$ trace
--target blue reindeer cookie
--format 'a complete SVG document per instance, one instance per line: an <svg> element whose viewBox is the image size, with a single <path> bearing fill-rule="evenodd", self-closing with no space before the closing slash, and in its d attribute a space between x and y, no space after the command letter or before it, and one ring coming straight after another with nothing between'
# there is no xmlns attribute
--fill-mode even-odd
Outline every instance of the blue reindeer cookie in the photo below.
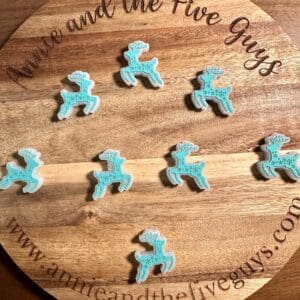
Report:
<svg viewBox="0 0 300 300"><path fill-rule="evenodd" d="M74 107L77 106L83 105L85 106L83 110L84 114L86 115L94 113L98 108L100 104L99 97L91 94L91 90L93 89L95 84L93 80L90 80L90 77L88 73L80 71L75 71L68 76L69 81L74 82L78 85L80 89L79 92L71 92L64 89L60 92L63 102L57 115L57 119L62 120L68 118L71 114Z"/></svg>
<svg viewBox="0 0 300 300"><path fill-rule="evenodd" d="M136 277L136 282L141 283L147 280L149 273L150 269L156 265L161 265L161 271L164 275L166 272L170 272L174 269L175 263L175 256L173 252L165 252L166 238L162 236L158 230L147 229L139 235L139 241L142 243L147 243L153 247L153 251L146 251L142 252L138 251L135 252L135 258L139 264Z"/></svg>
<svg viewBox="0 0 300 300"><path fill-rule="evenodd" d="M289 153L282 155L279 152L283 145L290 142L290 138L282 134L275 133L265 138L265 144L261 146L261 150L265 153L265 160L257 163L258 170L264 178L268 179L272 179L277 177L276 169L280 169L284 171L288 177L295 181L300 181L300 168L297 164L298 159L299 161L300 155L297 153Z"/></svg>
<svg viewBox="0 0 300 300"><path fill-rule="evenodd" d="M23 193L33 193L37 191L41 187L43 183L43 178L38 175L38 169L44 164L40 159L41 154L33 148L25 148L19 150L17 154L23 158L26 164L25 168L19 166L14 162L8 162L6 165L7 173L0 181L0 190L4 190L9 188L13 183L18 182L24 182L27 184L23 188Z"/></svg>
<svg viewBox="0 0 300 300"><path fill-rule="evenodd" d="M225 115L229 116L235 113L231 100L229 99L229 95L232 91L232 87L219 88L213 86L213 81L224 74L224 71L217 67L209 67L204 70L202 74L197 77L198 82L201 84L201 89L197 90L192 93L192 101L195 107L198 109L206 110L208 107L207 101L210 100L217 103L219 110Z"/></svg>
<svg viewBox="0 0 300 300"><path fill-rule="evenodd" d="M210 186L206 178L202 173L205 166L205 162L204 161L193 163L187 163L186 158L188 156L193 152L198 151L199 147L188 141L184 141L176 145L176 151L173 151L171 154L175 161L175 166L167 168L167 176L170 181L173 185L182 185L183 181L180 177L186 175L194 179L195 182L199 189L206 190L210 188Z"/></svg>
<svg viewBox="0 0 300 300"><path fill-rule="evenodd" d="M121 68L120 73L122 79L126 85L131 86L137 86L137 81L135 76L140 75L148 78L151 84L155 87L162 88L164 84L163 80L161 78L160 73L156 69L158 64L158 60L156 57L149 61L139 61L139 57L145 52L149 52L149 44L142 41L136 41L129 44L128 47L128 51L124 52L124 57L128 62L128 66Z"/></svg>
<svg viewBox="0 0 300 300"><path fill-rule="evenodd" d="M114 150L108 149L99 155L100 160L106 160L108 165L108 170L100 172L101 171L94 171L94 176L98 182L95 188L92 198L95 200L104 197L108 186L114 183L120 183L118 189L120 193L131 188L133 181L133 176L131 173L127 173L123 171L123 166L126 160L124 157L120 157L120 153L118 150Z"/></svg>

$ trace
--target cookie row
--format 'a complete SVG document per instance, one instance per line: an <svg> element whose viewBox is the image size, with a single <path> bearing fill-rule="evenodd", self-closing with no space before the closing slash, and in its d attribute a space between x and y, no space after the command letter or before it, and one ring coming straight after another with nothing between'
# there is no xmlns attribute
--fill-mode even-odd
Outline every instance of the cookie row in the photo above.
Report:
<svg viewBox="0 0 300 300"><path fill-rule="evenodd" d="M160 88L164 87L164 82L156 68L158 64L158 60L155 56L151 61L140 61L139 58L143 52L149 51L149 44L142 41L136 41L128 45L128 51L124 51L124 57L128 62L128 66L121 68L120 73L122 79L127 86L136 86L138 82L137 81L136 76L142 76L147 78L153 87ZM79 92L71 92L64 89L60 92L63 102L57 115L58 119L61 120L68 118L71 114L74 107L84 105L83 111L86 115L94 113L98 108L100 104L100 100L98 96L92 95L91 92L95 85L95 81L91 80L88 73L80 71L75 71L68 76L69 81L76 83L79 87ZM232 91L231 87L219 88L213 87L213 81L225 73L224 71L217 67L207 67L197 78L202 87L199 90L195 90L192 94L192 102L197 109L205 110L208 106L207 100L210 100L216 102L221 112L225 115L229 116L235 113L231 100L229 99L229 95Z"/></svg>
<svg viewBox="0 0 300 300"><path fill-rule="evenodd" d="M288 143L291 139L281 134L276 133L264 139L265 143L261 148L265 155L265 160L258 162L257 165L259 172L267 179L271 179L276 177L276 170L281 169L286 172L287 176L296 181L300 180L300 168L296 165L299 158L299 153L290 153L282 155L278 152L284 144ZM6 164L7 173L0 181L0 189L7 189L15 182L21 181L26 183L23 189L23 193L34 193L42 186L43 182L42 177L38 176L38 170L43 164L40 158L41 154L34 149L30 148L18 150L18 154L25 160L26 168L16 165L13 161ZM206 178L203 174L203 170L206 162L202 161L193 163L187 163L187 158L190 154L199 150L198 146L188 141L184 141L176 145L176 150L171 153L175 162L174 166L167 168L167 176L170 182L174 185L183 185L182 176L189 176L194 180L199 189L206 190L210 188L209 184ZM118 190L122 192L131 188L133 181L133 174L123 171L123 166L126 160L125 158L121 157L119 151L108 149L99 155L99 159L107 162L107 171L94 171L94 176L98 181L93 194L93 201L105 196L107 187L115 183L119 183Z"/></svg>

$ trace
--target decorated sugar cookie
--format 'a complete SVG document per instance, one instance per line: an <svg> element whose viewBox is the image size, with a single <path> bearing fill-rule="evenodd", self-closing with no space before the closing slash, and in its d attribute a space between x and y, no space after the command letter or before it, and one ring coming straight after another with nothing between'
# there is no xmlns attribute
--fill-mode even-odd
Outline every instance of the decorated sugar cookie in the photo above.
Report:
<svg viewBox="0 0 300 300"><path fill-rule="evenodd" d="M142 61L144 62L139 61L140 56L145 52L149 51L149 44L142 41L136 41L129 44L128 49L124 54L125 59L128 61L128 66L121 68L121 72L120 70L122 80L129 86L137 86L137 81L135 76L140 75L148 78L151 84L155 87L162 88L164 84L163 80L162 80L160 75L156 68L158 64L158 59L154 58L149 61Z"/></svg>
<svg viewBox="0 0 300 300"><path fill-rule="evenodd" d="M209 107L207 101L210 100L216 102L221 113L229 116L235 113L231 100L229 99L229 95L232 91L232 87L219 88L213 86L213 81L219 77L224 74L224 71L217 67L207 67L203 72L203 74L199 75L197 79L201 85L201 89L197 90L192 93L192 100L195 107L199 109L205 110Z"/></svg>
<svg viewBox="0 0 300 300"><path fill-rule="evenodd" d="M118 189L120 193L131 188L133 181L133 175L129 173L125 173L123 170L123 166L126 160L125 158L120 157L120 152L117 150L113 150L109 149L100 154L99 159L107 161L108 165L108 171L94 171L94 175L99 183L95 186L95 190L93 194L93 200L104 197L108 186L114 183L120 183Z"/></svg>
<svg viewBox="0 0 300 300"><path fill-rule="evenodd" d="M61 106L57 116L59 120L67 119L71 114L74 107L76 106L85 105L83 111L86 115L94 113L98 109L100 102L99 97L91 94L91 90L93 89L95 84L93 80L90 80L90 77L88 73L80 71L76 71L71 74L67 76L69 80L76 83L80 88L79 92L71 92L64 89L60 93L62 98L64 102Z"/></svg>
<svg viewBox="0 0 300 300"><path fill-rule="evenodd" d="M265 153L265 160L257 163L259 172L267 179L271 179L277 177L276 169L280 169L284 171L292 180L299 181L300 179L300 167L296 165L299 158L299 153L288 153L283 155L279 153L279 151L283 145L290 142L290 138L282 134L275 133L270 136L265 138L265 144L261 146L261 150Z"/></svg>
<svg viewBox="0 0 300 300"><path fill-rule="evenodd" d="M193 163L187 163L186 158L188 156L193 152L198 151L199 147L188 141L184 141L176 145L176 151L173 151L171 154L175 161L175 166L167 168L167 176L170 181L173 185L182 185L183 181L180 177L186 175L193 178L199 189L205 190L210 188L208 181L202 173L205 166L205 162L204 161Z"/></svg>
<svg viewBox="0 0 300 300"><path fill-rule="evenodd" d="M41 187L43 183L43 178L37 175L38 169L44 164L40 159L41 154L33 148L25 148L18 151L18 155L21 156L25 160L26 166L25 168L19 166L14 162L8 162L6 165L7 173L0 181L0 190L4 190L9 188L13 183L21 181L27 183L23 188L23 193L33 193L37 191Z"/></svg>
<svg viewBox="0 0 300 300"><path fill-rule="evenodd" d="M147 280L149 273L151 268L157 265L161 265L161 271L164 275L166 272L170 272L174 269L175 263L175 256L173 252L165 252L166 239L162 236L158 230L146 229L143 233L139 235L139 241L142 243L146 243L153 247L153 251L146 251L142 252L138 251L135 252L135 259L139 262L139 266L137 271L136 280L137 283L141 283Z"/></svg>

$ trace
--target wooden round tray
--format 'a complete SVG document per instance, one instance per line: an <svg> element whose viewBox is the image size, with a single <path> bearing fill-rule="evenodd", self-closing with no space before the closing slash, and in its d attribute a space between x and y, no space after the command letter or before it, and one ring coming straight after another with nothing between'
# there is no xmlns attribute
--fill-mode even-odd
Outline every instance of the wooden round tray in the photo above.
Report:
<svg viewBox="0 0 300 300"><path fill-rule="evenodd" d="M293 138L285 150L300 151L300 136L299 101L297 97L299 54L289 38L270 16L248 0L208 1L197 10L198 3L192 4L188 12L183 0L174 8L175 2L165 0L161 6L159 1L154 1L141 12L141 6L127 14L123 1L116 0L113 18L100 15L112 13L113 4L106 0L107 8L96 9L100 1L69 1L49 1L26 21L15 33L0 52L1 70L0 84L1 166L14 159L15 152L22 147L33 147L42 153L42 159L45 163L40 172L44 179L44 186L34 194L22 194L18 185L0 193L0 241L4 248L20 268L45 290L59 299L122 299L127 300L168 299L244 299L270 280L283 266L298 247L300 235L298 216L300 185L281 178L270 181L261 180L256 171L255 163L263 157L258 151L262 138L278 131ZM138 242L137 235L146 228L158 228L167 239L167 250L176 252L176 265L174 271L163 276L154 271L145 283L138 285L134 283L137 266L133 253L138 249L145 249ZM101 107L94 115L84 116L78 110L67 121L57 121L56 116L60 101L57 96L62 88L69 85L64 78L75 70L87 71L96 83L93 93L101 97ZM119 149L124 157L128 158L126 169L134 174L136 180L131 190L122 194L109 190L103 200L90 202L94 181L90 172L105 168L95 157L106 148ZM206 160L205 173L212 186L211 191L199 193L189 181L182 187L171 187L166 177L165 169L173 163L169 153L181 140L191 140L202 149L189 161ZM197 111L192 106L191 93L197 87L196 76L203 68L214 65L221 66L227 74L218 80L217 86L233 85L232 99L237 114L228 118L222 117L212 104L207 111ZM121 54L133 40L143 40L151 45L150 51L142 57L145 61L155 56L159 58L159 70L165 82L165 88L158 90L152 89L145 80L139 81L138 87L128 88L122 83L119 73L120 68L126 64ZM73 18L79 26L80 16L89 10L93 16L96 10L96 19L90 20L88 14L81 30L75 29ZM264 62L249 71L263 55L268 55ZM46 51L40 60L36 55L38 46ZM231 43L238 33L244 28L244 36ZM256 57L253 49L266 49ZM247 49L245 43L258 42ZM193 11L197 20L187 15ZM286 231L287 222L294 228Z"/></svg>

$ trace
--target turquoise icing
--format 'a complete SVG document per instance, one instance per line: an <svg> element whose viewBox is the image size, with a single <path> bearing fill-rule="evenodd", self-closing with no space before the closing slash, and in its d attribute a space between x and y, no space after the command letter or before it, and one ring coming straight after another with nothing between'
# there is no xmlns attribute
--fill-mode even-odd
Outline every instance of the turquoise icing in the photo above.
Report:
<svg viewBox="0 0 300 300"><path fill-rule="evenodd" d="M210 187L207 179L203 176L202 172L205 166L205 162L204 161L193 163L186 163L186 157L192 153L199 150L199 147L188 141L184 141L176 145L176 151L173 151L171 154L175 161L175 166L167 168L167 176L173 185L182 185L183 181L181 178L182 175L186 175L194 179L195 182L200 189L209 189Z"/></svg>
<svg viewBox="0 0 300 300"><path fill-rule="evenodd" d="M124 57L128 62L128 66L121 68L120 72L122 80L129 86L137 86L137 81L135 77L136 75L140 75L148 78L151 84L155 87L163 88L164 83L161 78L159 73L156 69L158 63L158 59L154 58L150 61L146 61L140 62L139 59L142 53L149 51L149 44L142 41L136 41L128 45L129 50L124 53Z"/></svg>
<svg viewBox="0 0 300 300"><path fill-rule="evenodd" d="M34 149L30 148L19 149L18 154L19 156L23 157L26 164L25 168L19 166L14 163L16 162L8 162L6 165L7 173L0 181L0 189L3 190L7 189L15 182L24 182L27 184L23 188L23 193L33 193L37 191L41 187L43 183L43 178L39 177L37 173L38 169L43 165L43 162L39 159L41 155L39 152Z"/></svg>
<svg viewBox="0 0 300 300"><path fill-rule="evenodd" d="M231 87L222 88L218 88L213 86L213 81L225 73L225 72L217 67L207 67L203 72L203 74L199 75L197 79L201 85L201 89L197 90L192 93L192 100L195 107L199 109L205 110L209 107L207 101L209 100L213 101L217 103L220 110L224 115L231 115L235 113L231 100L229 99L229 95L232 91Z"/></svg>
<svg viewBox="0 0 300 300"><path fill-rule="evenodd" d="M271 179L277 177L276 169L282 169L287 175L287 176L293 180L298 181L300 180L300 169L297 165L297 161L299 158L299 153L289 153L282 155L279 152L282 146L290 142L290 138L282 134L275 133L270 136L265 138L265 144L261 146L261 150L265 153L265 160L257 163L258 169L263 176L267 179Z"/></svg>
<svg viewBox="0 0 300 300"><path fill-rule="evenodd" d="M78 85L80 89L79 92L70 92L64 89L60 92L61 98L62 96L64 102L60 107L60 109L57 115L58 119L61 120L68 118L72 114L73 107L83 105L85 105L83 112L87 115L95 112L98 108L100 104L99 97L91 94L91 90L93 89L95 84L94 81L90 80L89 74L85 72L79 71L75 71L68 76L69 81L74 82Z"/></svg>
<svg viewBox="0 0 300 300"><path fill-rule="evenodd" d="M126 160L125 158L120 157L120 152L116 150L107 149L103 153L99 155L100 160L104 160L107 161L108 167L108 171L104 171L102 172L98 171L94 171L94 175L98 182L99 183L95 186L95 190L92 196L93 200L104 197L108 186L114 183L120 183L118 189L120 193L131 188L133 181L133 175L129 173L125 173L123 170L123 166Z"/></svg>
<svg viewBox="0 0 300 300"><path fill-rule="evenodd" d="M174 269L175 263L175 256L173 252L165 252L166 239L162 236L158 230L146 229L143 233L139 235L139 241L143 243L147 243L153 247L153 251L146 251L142 252L138 251L135 252L135 257L139 264L136 277L136 282L140 283L144 282L148 278L149 272L152 267L156 265L161 265L161 271L164 275L166 272L170 272Z"/></svg>

